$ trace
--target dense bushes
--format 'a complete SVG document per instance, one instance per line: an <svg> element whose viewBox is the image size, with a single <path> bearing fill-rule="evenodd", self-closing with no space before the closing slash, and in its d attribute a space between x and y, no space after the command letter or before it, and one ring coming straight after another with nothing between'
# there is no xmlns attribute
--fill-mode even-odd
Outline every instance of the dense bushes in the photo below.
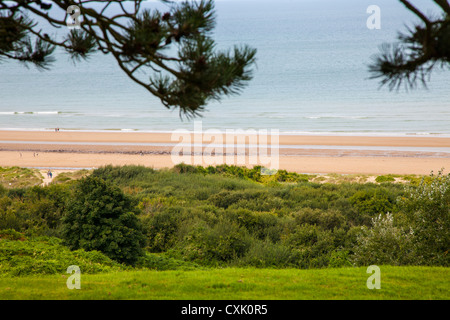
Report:
<svg viewBox="0 0 450 320"><path fill-rule="evenodd" d="M392 211L394 206L395 198L390 196L386 190L380 189L365 190L356 192L349 200L351 204L356 208L359 213L363 214L367 214L371 216Z"/></svg>
<svg viewBox="0 0 450 320"><path fill-rule="evenodd" d="M142 166L114 166L109 165L97 169L93 171L92 176L94 177L98 177L104 180L114 180L118 183L126 183L140 177L141 178L145 177L146 175L154 173L153 169Z"/></svg>
<svg viewBox="0 0 450 320"><path fill-rule="evenodd" d="M29 236L48 235L63 237L71 249L97 250L116 260L141 266L169 268L191 267L195 265L212 266L237 266L314 268L377 264L448 265L450 192L450 178L441 174L428 177L416 185L357 183L327 184L311 183L301 175L280 171L274 176L263 176L259 167L251 169L230 166L198 167L179 165L170 170L154 170L149 168L132 166L118 167L109 166L94 170L90 178L51 186L20 189L0 189L0 229L13 229ZM145 256L140 248L144 246L147 252Z"/></svg>
<svg viewBox="0 0 450 320"><path fill-rule="evenodd" d="M308 178L307 175L300 174L293 172L288 172L285 170L278 170L273 174L264 174L266 171L271 172L270 170L266 170L260 166L254 166L253 168L249 168L236 166L230 166L225 164L216 166L215 167L211 166L205 167L188 165L181 163L182 164L175 165L172 171L176 173L182 173L180 174L190 173L208 175L218 175L230 177L235 177L248 180L267 183L274 182L307 182Z"/></svg>
<svg viewBox="0 0 450 320"><path fill-rule="evenodd" d="M372 229L364 228L355 247L355 261L360 264L372 263L398 265L412 264L417 265L435 265L450 266L450 260L448 252L450 246L450 176L440 172L436 175L432 174L421 182L417 187L407 186L405 196L398 199L399 212L395 214L380 215L373 220Z"/></svg>
<svg viewBox="0 0 450 320"><path fill-rule="evenodd" d="M212 226L200 225L195 228L185 237L184 242L181 247L182 252L185 257L190 260L205 264L218 264L232 261L241 257L246 253L251 243L252 239L246 229L228 221L220 218L219 221Z"/></svg>
<svg viewBox="0 0 450 320"><path fill-rule="evenodd" d="M31 235L60 236L61 219L66 209L66 205L70 194L69 185L52 185L47 187L35 187L24 189L9 189L7 193L0 197L0 229L11 229Z"/></svg>

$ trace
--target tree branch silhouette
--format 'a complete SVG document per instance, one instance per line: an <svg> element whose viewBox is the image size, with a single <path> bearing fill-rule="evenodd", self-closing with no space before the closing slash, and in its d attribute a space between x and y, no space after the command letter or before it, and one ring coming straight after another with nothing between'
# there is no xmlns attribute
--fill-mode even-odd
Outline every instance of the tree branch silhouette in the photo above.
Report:
<svg viewBox="0 0 450 320"><path fill-rule="evenodd" d="M215 25L214 1L210 0L176 2L161 0L168 7L166 12L143 8L143 0L131 1L98 1L86 0L72 1L60 0L51 2L15 0L17 1L0 1L0 58L17 60L26 64L33 64L40 69L49 70L54 59L53 54L56 48L64 49L75 61L86 60L94 53L99 52L112 55L117 62L120 69L132 80L160 99L161 103L168 109L179 108L180 116L189 118L199 116L210 100L221 100L224 96L239 94L253 77L253 69L256 59L256 49L247 46L235 47L228 51L217 51L212 36ZM66 28L70 17L66 8L75 4L80 10L80 29L68 29L67 34L61 39L43 32L36 20L44 20L53 28L59 29ZM107 12L115 8L115 16ZM127 2L135 4L130 6Z"/></svg>
<svg viewBox="0 0 450 320"><path fill-rule="evenodd" d="M428 17L423 13L408 0L399 0L408 9L420 18L421 22L416 24L411 28L407 28L407 33L399 33L398 38L399 42L392 44L385 44L381 45L379 54L373 57L373 63L368 67L371 74L371 79L380 79L381 86L387 85L390 90L399 89L403 83L406 89L415 89L420 82L425 87L430 78L432 71L437 67L446 68L450 67L450 6L447 0L433 0L442 10L441 16L437 18Z"/></svg>

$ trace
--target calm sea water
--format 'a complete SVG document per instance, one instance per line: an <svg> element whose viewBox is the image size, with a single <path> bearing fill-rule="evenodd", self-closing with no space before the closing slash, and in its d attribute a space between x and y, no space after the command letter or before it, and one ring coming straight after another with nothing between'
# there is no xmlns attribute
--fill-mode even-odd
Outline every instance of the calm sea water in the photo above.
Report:
<svg viewBox="0 0 450 320"><path fill-rule="evenodd" d="M391 92L386 88L380 88L377 80L369 80L368 65L382 42L395 42L397 31L405 31L405 24L410 25L416 18L396 0L352 0L342 1L320 0L216 0L217 24L214 36L220 49L230 48L235 44L248 44L258 49L255 77L240 96L226 97L220 102L211 103L201 118L203 129L275 129L288 133L377 134L450 134L450 71L433 73L427 90L420 88L414 91ZM112 130L169 131L181 128L193 130L193 122L180 119L177 110L170 112L159 101L129 79L122 72L110 56L95 55L88 61L74 65L66 54L59 51L56 55L57 61L50 71L41 72L32 67L28 70L23 65L7 61L0 64L0 129L30 129L51 130L56 127L66 130ZM372 3L381 7L381 30L369 30L365 24L369 15L366 10ZM149 2L147 7L161 7L161 3ZM437 9L432 7L421 7L425 12Z"/></svg>

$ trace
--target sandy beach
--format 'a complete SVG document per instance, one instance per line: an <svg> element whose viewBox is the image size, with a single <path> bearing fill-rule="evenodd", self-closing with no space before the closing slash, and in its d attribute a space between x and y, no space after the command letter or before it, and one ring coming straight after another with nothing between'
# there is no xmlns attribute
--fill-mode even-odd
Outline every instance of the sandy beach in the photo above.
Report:
<svg viewBox="0 0 450 320"><path fill-rule="evenodd" d="M247 148L244 155L240 154L239 148L231 149L222 149L226 151L221 154L220 149L208 147L212 143L218 143L217 136L215 142L203 136L203 146L190 148L177 146L180 142L198 142L197 137L192 136L188 139L181 140L169 133L117 132L0 131L0 166L6 167L13 166L43 168L95 168L109 164L116 165L136 164L157 168L169 168L180 162L205 165L222 163L251 166L256 163L249 160L252 148ZM436 172L442 168L450 169L450 137L404 136L389 137L383 136L361 136L281 135L277 138L280 147L274 150L269 137L267 144L269 157L280 155L276 162L273 157L271 163L276 165L280 169L302 173L380 174L429 174L432 170ZM244 144L251 144L253 140L248 137ZM220 143L225 143L226 139L221 137ZM206 152L213 150L211 156ZM256 143L265 144L264 140Z"/></svg>

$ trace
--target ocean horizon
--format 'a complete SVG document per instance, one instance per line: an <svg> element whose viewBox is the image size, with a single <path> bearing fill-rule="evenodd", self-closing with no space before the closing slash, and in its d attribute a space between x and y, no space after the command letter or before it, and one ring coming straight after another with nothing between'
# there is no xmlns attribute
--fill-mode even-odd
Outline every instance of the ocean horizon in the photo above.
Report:
<svg viewBox="0 0 450 320"><path fill-rule="evenodd" d="M49 71L38 71L32 65L29 69L16 62L4 60L0 63L0 130L48 130L116 132L171 132L178 129L194 130L194 121L202 121L203 130L248 129L279 130L280 134L326 135L425 136L450 136L450 71L437 69L431 76L426 89L420 86L414 90L389 91L387 87L380 88L378 81L369 79L368 65L382 43L395 43L397 34L418 20L399 1L385 0L370 1L352 0L341 2L326 0L238 0L220 0L216 2L217 25L214 34L218 49L230 49L235 45L246 44L257 49L257 66L254 77L240 95L223 98L222 102L210 102L202 117L188 121L180 119L178 110L168 110L153 96L126 76L111 57L97 54L86 61L74 64L65 52L55 51L56 61ZM371 30L365 25L370 15L365 11L373 3L381 8L381 30ZM160 2L147 2L147 8L165 8ZM434 11L433 7L423 7L425 12Z"/></svg>

